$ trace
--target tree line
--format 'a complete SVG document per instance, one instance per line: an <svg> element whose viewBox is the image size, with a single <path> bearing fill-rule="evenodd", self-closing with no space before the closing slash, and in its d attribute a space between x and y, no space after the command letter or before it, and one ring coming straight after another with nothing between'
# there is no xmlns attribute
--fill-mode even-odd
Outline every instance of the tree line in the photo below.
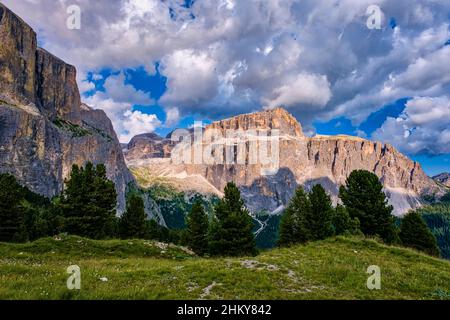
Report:
<svg viewBox="0 0 450 320"><path fill-rule="evenodd" d="M120 217L116 217L116 202L117 196L113 182L107 179L105 166L101 164L95 166L90 162L83 167L74 165L61 195L51 200L35 194L26 188L19 185L13 176L6 174L0 174L0 241L7 242L31 241L42 237L65 233L97 239L118 238L128 239L135 238L154 239L188 246L199 255L212 255L233 256L257 254L255 237L252 231L254 222L244 203L239 190L235 184L231 182L225 187L224 196L214 207L214 215L209 218L200 202L195 202L186 217L187 229L179 231L170 230L161 226L154 220L149 220L145 212L144 200L138 192L131 192L127 198L126 212ZM320 184L313 186L309 193L299 186L285 211L280 223L278 245L289 246L328 238L337 235L362 235L376 237L389 244L399 244L421 250L431 255L439 256L436 240L418 212L410 212L403 218L399 228L392 213L393 207L389 205L381 183L375 174L362 170L356 170L351 173L339 191L339 196L342 204L333 207L330 196Z"/></svg>
<svg viewBox="0 0 450 320"><path fill-rule="evenodd" d="M349 175L344 186L340 186L339 195L342 204L333 208L330 196L325 191L321 185L315 185L309 193L305 192L302 187L298 188L293 198L290 202L280 223L279 246L286 246L318 240L322 240L334 235L357 234L378 238L388 244L396 244L414 248L435 256L440 254L436 239L419 213L415 211L408 212L398 226L395 218L392 214L394 208L388 204L388 200L383 190L383 186L376 174L363 170L355 170Z"/></svg>
<svg viewBox="0 0 450 320"><path fill-rule="evenodd" d="M65 180L65 187L63 192L58 196L51 199L35 194L27 188L20 185L12 175L6 174L0 174L0 242L19 242L32 241L44 237L66 233L96 239L126 238L134 235L138 238L154 239L166 242L177 242L179 237L176 232L161 226L155 221L148 220L144 210L143 199L134 193L130 194L127 201L127 210L120 219L116 215L116 209L117 195L114 183L107 179L105 166L101 164L95 166L91 163L87 163L83 168L74 164L69 178ZM138 219L142 219L142 223L137 229L135 226Z"/></svg>

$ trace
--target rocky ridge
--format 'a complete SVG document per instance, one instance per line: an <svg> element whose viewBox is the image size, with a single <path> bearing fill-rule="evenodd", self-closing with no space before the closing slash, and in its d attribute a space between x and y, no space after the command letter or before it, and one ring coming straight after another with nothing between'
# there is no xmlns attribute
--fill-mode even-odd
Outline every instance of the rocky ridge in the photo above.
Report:
<svg viewBox="0 0 450 320"><path fill-rule="evenodd" d="M120 212L125 206L125 195L128 185L135 182L126 166L121 148L110 120L103 111L90 108L82 103L76 81L76 69L43 49L37 47L36 34L33 29L4 5L0 3L0 172L11 173L23 184L35 192L50 197L59 194L63 188L65 179L70 173L72 164L82 165L87 161L106 164L108 177L115 183L118 194L118 207Z"/></svg>
<svg viewBox="0 0 450 320"><path fill-rule="evenodd" d="M334 201L338 201L338 190L352 171L358 169L364 169L375 173L380 177L390 201L394 206L396 215L402 215L412 208L422 205L422 195L442 191L440 187L424 173L419 163L412 161L398 151L391 145L350 136L317 136L310 138L303 134L301 124L282 107L251 114L241 115L228 119L215 122L205 128L205 133L212 129L222 131L230 129L241 130L260 130L278 129L280 133L279 140L279 167L275 174L266 175L262 174L264 167L262 163L251 164L247 162L243 164L175 164L167 156L172 149L167 148L164 157L154 156L135 145L128 145L128 153L134 157L126 157L128 164L138 177L144 174L153 175L153 179L166 179L186 189L197 189L196 185L187 183L195 177L203 182L203 191L207 185L209 192L219 194L228 182L233 181L240 187L248 207L254 212L265 210L279 214L289 201L298 185L302 185L308 189L320 182L333 197ZM165 139L147 139L147 144L161 144ZM246 145L249 152L248 139Z"/></svg>

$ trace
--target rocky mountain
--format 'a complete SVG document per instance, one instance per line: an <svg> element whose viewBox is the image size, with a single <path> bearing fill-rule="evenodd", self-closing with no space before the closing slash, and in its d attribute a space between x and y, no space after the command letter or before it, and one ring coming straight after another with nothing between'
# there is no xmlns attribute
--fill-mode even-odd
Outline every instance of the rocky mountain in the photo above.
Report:
<svg viewBox="0 0 450 320"><path fill-rule="evenodd" d="M127 186L135 180L126 167L122 151L110 120L103 111L92 109L82 103L76 81L76 69L43 49L37 47L36 35L32 28L2 4L0 4L0 172L11 173L22 183L35 192L49 197L59 194L63 188L65 178L69 175L73 163L81 165L88 161L106 164L108 177L115 182L118 195L119 210L125 207L125 194Z"/></svg>
<svg viewBox="0 0 450 320"><path fill-rule="evenodd" d="M433 177L433 180L448 187L450 187L450 173L442 173Z"/></svg>
<svg viewBox="0 0 450 320"><path fill-rule="evenodd" d="M128 145L126 159L128 164L140 183L149 186L155 181L165 180L183 190L195 189L220 195L227 182L234 181L239 186L248 207L252 212L268 211L276 214L282 211L292 196L297 186L302 185L308 189L320 182L331 194L336 203L339 188L353 170L364 169L375 173L380 177L390 201L394 206L396 215L402 215L410 209L422 205L421 196L428 193L441 192L441 188L425 174L419 163L412 161L398 151L391 145L350 136L316 136L311 138L304 135L301 124L283 108L276 109L242 115L213 123L205 128L203 138L210 131L221 132L226 149L218 152L226 154L229 147L234 155L234 163L213 164L197 163L176 163L169 155L174 153L179 145L170 143L165 139L151 135L147 135L143 144L135 143ZM259 162L251 162L252 153L259 153L261 145L257 144L257 149L252 149L252 135L229 139L226 134L229 129L251 132L266 132L271 129L279 129L277 166L273 169L273 163ZM242 146L248 151L244 162L237 161L236 150ZM203 139L201 143L203 147L212 147L218 143ZM161 152L161 145L165 146Z"/></svg>

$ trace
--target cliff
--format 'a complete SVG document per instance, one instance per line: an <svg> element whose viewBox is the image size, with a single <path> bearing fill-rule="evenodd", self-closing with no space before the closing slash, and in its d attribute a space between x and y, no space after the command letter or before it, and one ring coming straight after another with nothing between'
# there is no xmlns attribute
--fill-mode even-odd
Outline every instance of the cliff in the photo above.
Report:
<svg viewBox="0 0 450 320"><path fill-rule="evenodd" d="M21 183L37 193L50 197L59 194L64 186L64 180L70 173L72 164L82 165L88 161L95 163L102 163L106 165L108 178L115 182L118 195L118 207L120 212L125 206L125 194L128 184L135 181L126 166L120 145L110 120L103 111L95 110L82 104L76 81L76 69L63 61L37 46L36 34L28 25L2 4L0 4L0 172L12 173Z"/></svg>
<svg viewBox="0 0 450 320"><path fill-rule="evenodd" d="M210 193L219 194L228 182L233 181L239 186L248 207L254 212L265 210L277 213L288 203L298 185L302 185L308 189L318 182L322 184L337 203L339 186L345 183L346 179L353 170L364 169L373 172L379 176L391 203L394 205L396 215L402 215L410 209L420 206L422 195L435 192L441 192L440 187L424 173L419 163L410 160L390 145L349 136L316 136L311 138L304 135L300 123L284 109L279 108L250 114L242 115L213 123L205 128L205 132L212 129L223 132L228 129L263 131L269 129L278 129L280 133L279 138L277 170L273 171L274 174L264 174L267 164L260 162L252 163L248 160L252 151L249 145L252 137L243 137L244 141L233 140L225 142L233 148L243 145L247 152L245 163L219 164L175 164L167 158L170 149L163 153L151 154L137 144L129 145L127 153L127 163L139 177L149 174L172 181L177 180L176 185L182 185L184 189L197 189L201 178L203 193L206 185ZM153 141L148 136L147 144L161 144L161 137ZM199 183L188 184L196 179ZM202 141L204 146L212 143Z"/></svg>

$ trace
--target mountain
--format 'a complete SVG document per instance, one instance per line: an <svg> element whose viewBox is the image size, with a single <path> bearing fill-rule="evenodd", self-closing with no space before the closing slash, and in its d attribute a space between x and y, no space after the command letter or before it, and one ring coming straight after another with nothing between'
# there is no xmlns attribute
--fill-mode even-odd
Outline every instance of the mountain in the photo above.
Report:
<svg viewBox="0 0 450 320"><path fill-rule="evenodd" d="M81 165L88 161L106 164L108 177L115 183L118 194L118 206L121 211L125 206L125 194L127 186L135 180L126 166L121 148L110 120L103 111L92 109L82 103L76 81L76 69L43 49L37 47L36 34L32 28L2 4L0 5L0 172L13 174L20 182L39 194L51 197L60 193L74 163Z"/></svg>
<svg viewBox="0 0 450 320"><path fill-rule="evenodd" d="M152 135L146 136L144 144L129 144L126 156L127 163L140 183L148 187L154 181L164 180L184 190L199 190L220 195L227 182L234 181L239 186L248 207L254 213L266 211L276 214L282 211L292 196L297 186L302 185L308 189L320 182L333 197L334 201L338 201L338 190L352 171L358 169L364 169L373 172L379 176L391 203L395 209L394 213L399 216L411 209L422 205L421 197L425 194L442 192L442 188L424 173L419 163L412 161L398 151L391 145L351 136L322 136L308 137L304 135L301 124L283 108L276 109L241 115L210 124L204 130L201 146L214 148L215 143L206 139L208 132L216 132L222 137L233 155L234 164L179 163L169 157L169 153L180 152L179 144L170 143L168 138L163 138ZM226 136L229 129L251 132L266 132L271 129L279 130L278 166L274 167L274 162L266 163L260 159L255 163L250 161L252 154L260 152L262 147L258 143L256 149L252 149L252 135L231 139ZM236 151L242 145L247 152L245 162L238 162ZM164 145L164 153L160 152Z"/></svg>
<svg viewBox="0 0 450 320"><path fill-rule="evenodd" d="M433 180L448 187L450 187L450 173L442 173L437 175L432 178Z"/></svg>

